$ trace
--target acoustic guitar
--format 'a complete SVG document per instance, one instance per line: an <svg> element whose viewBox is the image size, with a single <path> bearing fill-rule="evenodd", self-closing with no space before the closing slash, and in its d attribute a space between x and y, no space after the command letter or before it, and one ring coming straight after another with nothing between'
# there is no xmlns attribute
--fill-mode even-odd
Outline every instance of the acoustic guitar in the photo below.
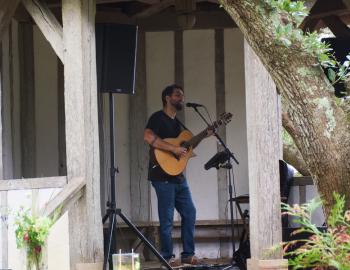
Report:
<svg viewBox="0 0 350 270"><path fill-rule="evenodd" d="M211 125L195 136L191 132L187 130L182 131L177 138L167 138L163 140L177 146L181 146L187 148L187 153L181 157L177 156L171 152L158 149L154 149L154 154L157 161L161 168L168 174L173 176L178 175L185 170L188 161L193 155L193 148L198 145L200 141L204 139L207 135L207 131L215 129L221 125L225 125L230 121L232 117L232 113L224 113L220 115L220 119L216 121Z"/></svg>

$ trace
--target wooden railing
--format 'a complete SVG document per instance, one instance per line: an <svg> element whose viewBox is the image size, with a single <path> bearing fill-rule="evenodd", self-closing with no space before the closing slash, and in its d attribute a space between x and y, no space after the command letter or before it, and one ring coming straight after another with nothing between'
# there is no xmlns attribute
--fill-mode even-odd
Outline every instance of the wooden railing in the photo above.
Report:
<svg viewBox="0 0 350 270"><path fill-rule="evenodd" d="M299 186L299 203L301 204L306 203L306 186L310 185L310 186L314 185L313 182L312 178L309 176L305 176L307 177L294 177L292 181L291 186Z"/></svg>

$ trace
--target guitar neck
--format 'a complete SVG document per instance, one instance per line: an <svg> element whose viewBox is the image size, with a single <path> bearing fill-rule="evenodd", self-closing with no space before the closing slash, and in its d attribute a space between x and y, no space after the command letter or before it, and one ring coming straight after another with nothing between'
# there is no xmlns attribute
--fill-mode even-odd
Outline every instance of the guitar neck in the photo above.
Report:
<svg viewBox="0 0 350 270"><path fill-rule="evenodd" d="M190 139L187 143L194 148L195 147L207 136L207 129L204 130L195 136Z"/></svg>
<svg viewBox="0 0 350 270"><path fill-rule="evenodd" d="M185 143L189 146L195 147L207 136L208 132L208 130L214 130L221 125L225 124L229 121L232 116L232 114L228 113L229 114L224 113L226 114L222 115L220 120L216 121L210 126L205 129L201 132L195 136L194 136L188 141Z"/></svg>

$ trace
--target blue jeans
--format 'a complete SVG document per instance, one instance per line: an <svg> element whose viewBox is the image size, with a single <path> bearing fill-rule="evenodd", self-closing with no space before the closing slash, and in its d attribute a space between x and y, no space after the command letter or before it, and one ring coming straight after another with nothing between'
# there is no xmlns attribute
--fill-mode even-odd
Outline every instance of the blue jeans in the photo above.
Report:
<svg viewBox="0 0 350 270"><path fill-rule="evenodd" d="M195 248L194 245L194 235L196 215L196 210L193 203L190 190L186 180L185 180L180 183L174 183L166 181L152 181L152 184L156 191L158 202L158 212L160 224L161 255L167 260L173 256L173 245L171 233L172 233L173 224L174 208L178 211L181 217L181 236L183 248L183 252L181 254L181 258L185 258L194 255Z"/></svg>

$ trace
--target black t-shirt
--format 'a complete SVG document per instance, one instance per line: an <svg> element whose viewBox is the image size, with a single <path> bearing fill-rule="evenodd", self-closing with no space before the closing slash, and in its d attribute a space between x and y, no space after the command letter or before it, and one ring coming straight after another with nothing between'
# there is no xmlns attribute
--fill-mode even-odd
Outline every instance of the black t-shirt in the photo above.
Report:
<svg viewBox="0 0 350 270"><path fill-rule="evenodd" d="M162 139L169 138L176 138L180 133L183 129L179 121L176 117L173 119L166 114L162 109L152 114L147 123L146 128L151 129L158 137ZM151 181L163 181L180 182L184 179L184 175L182 173L176 176L172 176L163 171L156 160L154 156L154 148L150 145L150 153L148 175L148 179Z"/></svg>

